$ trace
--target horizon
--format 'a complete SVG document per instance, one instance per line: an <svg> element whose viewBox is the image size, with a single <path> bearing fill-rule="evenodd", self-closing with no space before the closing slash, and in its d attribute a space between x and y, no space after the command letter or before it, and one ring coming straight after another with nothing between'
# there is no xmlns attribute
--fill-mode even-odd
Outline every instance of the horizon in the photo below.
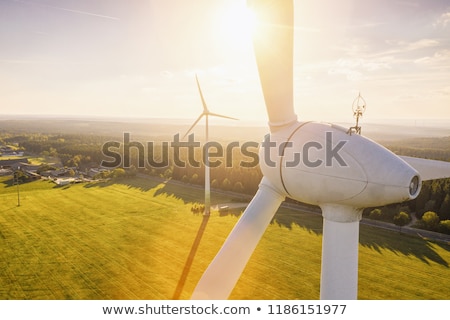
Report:
<svg viewBox="0 0 450 320"><path fill-rule="evenodd" d="M127 123L130 122L158 122L156 121L178 122L186 124L191 124L196 118L198 114L193 117L153 117L149 116L145 117L128 116L108 115L71 114L0 114L0 121L15 120L37 120L41 119L46 120L76 121L78 120L82 121L121 122ZM398 125L402 126L407 125L421 126L450 125L450 118L371 118L363 117L361 121L361 125ZM268 122L264 120L238 119L234 121L212 117L210 121L213 125L222 126L229 126L234 127L243 124L247 125L267 127ZM342 118L329 121L317 119L298 119L299 122L311 121L338 124L354 124L354 119L350 114L346 119ZM203 122L199 121L199 126L204 126Z"/></svg>

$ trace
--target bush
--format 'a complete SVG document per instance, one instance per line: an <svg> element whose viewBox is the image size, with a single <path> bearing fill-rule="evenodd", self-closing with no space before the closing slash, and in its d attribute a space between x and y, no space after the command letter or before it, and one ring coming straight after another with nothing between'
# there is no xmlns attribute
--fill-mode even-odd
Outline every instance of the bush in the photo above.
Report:
<svg viewBox="0 0 450 320"><path fill-rule="evenodd" d="M409 214L403 211L402 211L395 215L393 219L394 224L398 225L399 226L403 226L409 223L411 219L410 218Z"/></svg>
<svg viewBox="0 0 450 320"><path fill-rule="evenodd" d="M376 220L380 220L382 215L381 209L377 208L375 209L374 209L370 212L369 217L371 219Z"/></svg>
<svg viewBox="0 0 450 320"><path fill-rule="evenodd" d="M195 214L197 214L204 213L205 209L205 206L204 205L194 204L191 208L191 212Z"/></svg>
<svg viewBox="0 0 450 320"><path fill-rule="evenodd" d="M439 218L437 214L435 212L431 211L426 211L422 217L422 221L427 229L436 231L439 225Z"/></svg>
<svg viewBox="0 0 450 320"><path fill-rule="evenodd" d="M444 221L440 221L439 226L439 230L441 233L450 234L450 220L442 220Z"/></svg>

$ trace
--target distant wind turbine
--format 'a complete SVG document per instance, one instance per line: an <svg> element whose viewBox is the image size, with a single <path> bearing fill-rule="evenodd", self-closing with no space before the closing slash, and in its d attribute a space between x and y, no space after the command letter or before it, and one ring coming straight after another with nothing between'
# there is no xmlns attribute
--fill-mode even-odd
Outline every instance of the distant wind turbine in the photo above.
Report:
<svg viewBox="0 0 450 320"><path fill-rule="evenodd" d="M208 121L208 117L212 116L234 120L238 120L238 119L218 114L210 112L207 106L201 90L197 75L196 76L196 80L203 107L203 111L186 133L183 138L185 138L201 119L204 115L206 124L205 129L205 144L209 142ZM209 155L209 149L206 150L207 154L204 157L205 161L204 166L205 164L205 208L204 215L210 215L210 178Z"/></svg>

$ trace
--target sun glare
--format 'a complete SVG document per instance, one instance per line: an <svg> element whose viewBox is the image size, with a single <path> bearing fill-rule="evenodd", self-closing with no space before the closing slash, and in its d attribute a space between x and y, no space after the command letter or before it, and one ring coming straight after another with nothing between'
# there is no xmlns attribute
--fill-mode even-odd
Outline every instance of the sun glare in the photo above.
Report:
<svg viewBox="0 0 450 320"><path fill-rule="evenodd" d="M236 49L247 48L251 43L251 34L256 23L256 17L253 11L247 7L245 1L235 2L222 10L221 14L221 30L222 40L228 45L232 45Z"/></svg>

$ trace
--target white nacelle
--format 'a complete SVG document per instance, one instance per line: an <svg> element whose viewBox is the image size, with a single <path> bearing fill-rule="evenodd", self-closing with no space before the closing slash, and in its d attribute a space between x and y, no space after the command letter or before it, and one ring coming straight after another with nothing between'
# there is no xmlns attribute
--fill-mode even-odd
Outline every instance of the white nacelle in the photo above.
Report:
<svg viewBox="0 0 450 320"><path fill-rule="evenodd" d="M418 172L395 154L371 140L356 134L349 135L346 129L332 124L310 122L298 123L267 136L260 150L260 166L263 173L278 191L296 200L315 205L334 204L350 206L354 208L363 208L400 202L413 199L419 194L421 186L421 180Z"/></svg>

